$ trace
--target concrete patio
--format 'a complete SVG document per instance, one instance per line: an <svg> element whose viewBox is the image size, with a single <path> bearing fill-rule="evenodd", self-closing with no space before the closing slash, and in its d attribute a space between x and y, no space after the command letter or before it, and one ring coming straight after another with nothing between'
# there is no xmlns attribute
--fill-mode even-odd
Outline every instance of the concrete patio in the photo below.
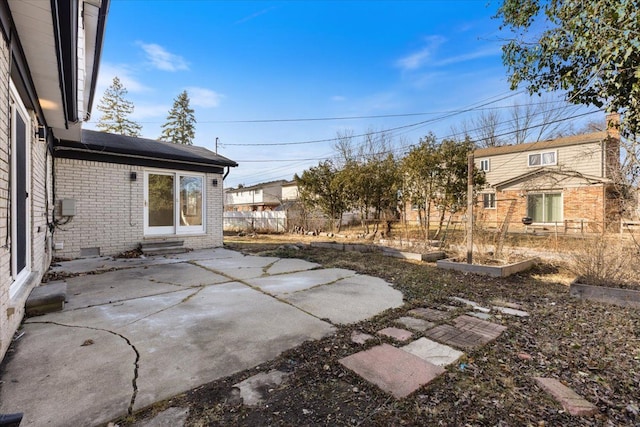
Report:
<svg viewBox="0 0 640 427"><path fill-rule="evenodd" d="M53 271L82 274L68 279L67 303L64 311L26 319L22 329L23 335L6 358L0 391L0 413L24 412L23 426L97 425L200 385L264 363L307 340L319 339L334 332L334 325L357 322L402 305L402 294L380 279L362 276L345 269L323 269L319 265L297 259L248 256L229 250L219 248L176 255L142 259L98 258L65 262L53 267Z"/></svg>

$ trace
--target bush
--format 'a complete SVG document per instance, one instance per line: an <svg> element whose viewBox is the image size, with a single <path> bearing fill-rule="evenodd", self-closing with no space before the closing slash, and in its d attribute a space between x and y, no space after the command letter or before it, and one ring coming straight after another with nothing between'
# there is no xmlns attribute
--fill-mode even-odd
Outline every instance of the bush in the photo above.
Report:
<svg viewBox="0 0 640 427"><path fill-rule="evenodd" d="M638 249L632 242L626 241L619 236L602 236L598 238L581 241L578 249L571 254L569 268L571 272L577 275L580 282L585 284L597 286L617 286L637 283L639 270L638 265L640 258L638 254Z"/></svg>

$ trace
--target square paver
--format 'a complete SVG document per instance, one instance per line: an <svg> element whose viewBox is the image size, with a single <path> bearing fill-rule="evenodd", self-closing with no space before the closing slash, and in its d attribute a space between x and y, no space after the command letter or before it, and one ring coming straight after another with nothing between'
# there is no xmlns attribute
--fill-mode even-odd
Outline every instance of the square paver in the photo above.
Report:
<svg viewBox="0 0 640 427"><path fill-rule="evenodd" d="M461 315L453 320L455 327L464 331L469 331L481 335L487 339L487 342L495 340L499 335L508 328L505 326L501 325L474 317L466 315Z"/></svg>
<svg viewBox="0 0 640 427"><path fill-rule="evenodd" d="M425 338L421 338L417 340L401 348L401 349L417 356L437 366L446 366L458 360L464 353L447 346Z"/></svg>
<svg viewBox="0 0 640 427"><path fill-rule="evenodd" d="M364 333L364 332L357 331L353 331L351 335L351 341L357 344L364 344L368 341L374 338L372 335Z"/></svg>
<svg viewBox="0 0 640 427"><path fill-rule="evenodd" d="M409 340L413 336L412 332L402 329L393 327L389 327L381 330L377 332L377 334L389 337L401 342Z"/></svg>
<svg viewBox="0 0 640 427"><path fill-rule="evenodd" d="M417 308L409 311L408 313L414 316L418 317L423 318L430 321L435 322L446 320L450 317L450 314L446 312L434 309L428 308Z"/></svg>
<svg viewBox="0 0 640 427"><path fill-rule="evenodd" d="M445 372L443 368L428 362L410 353L387 344L383 344L364 351L360 352L344 358L339 361L342 365L351 370L366 380L376 385L397 398L402 398L407 396Z"/></svg>
<svg viewBox="0 0 640 427"><path fill-rule="evenodd" d="M555 400L559 402L567 412L574 416L588 416L596 414L598 412L598 408L583 398L568 387L564 385L557 380L552 378L534 377L534 379L541 388L553 396Z"/></svg>
<svg viewBox="0 0 640 427"><path fill-rule="evenodd" d="M490 340L483 336L474 332L468 331L464 331L448 324L443 324L436 327L425 332L426 336L432 339L448 345L463 349L471 349L485 344L490 341Z"/></svg>
<svg viewBox="0 0 640 427"><path fill-rule="evenodd" d="M424 320L411 317L402 317L396 320L396 322L401 324L409 329L420 331L424 331L436 326L435 323Z"/></svg>

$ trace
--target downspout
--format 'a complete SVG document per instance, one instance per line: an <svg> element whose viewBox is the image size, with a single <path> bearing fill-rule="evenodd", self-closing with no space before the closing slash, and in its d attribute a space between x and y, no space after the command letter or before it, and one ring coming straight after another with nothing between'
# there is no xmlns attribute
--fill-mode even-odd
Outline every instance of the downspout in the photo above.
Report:
<svg viewBox="0 0 640 427"><path fill-rule="evenodd" d="M231 167L227 166L227 171L224 175L223 178L223 182L229 174L230 172L230 168Z"/></svg>

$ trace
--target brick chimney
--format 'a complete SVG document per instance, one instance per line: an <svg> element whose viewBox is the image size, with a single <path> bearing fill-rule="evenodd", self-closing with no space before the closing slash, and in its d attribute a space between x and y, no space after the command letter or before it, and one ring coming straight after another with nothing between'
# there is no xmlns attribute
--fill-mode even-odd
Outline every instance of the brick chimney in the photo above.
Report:
<svg viewBox="0 0 640 427"><path fill-rule="evenodd" d="M620 113L611 113L606 115L606 124L608 137L604 143L605 145L605 154L606 158L605 167L605 176L614 179L619 178L620 170L620 140L621 136L620 129Z"/></svg>
<svg viewBox="0 0 640 427"><path fill-rule="evenodd" d="M620 139L620 113L610 113L605 116L606 122L606 128L610 138Z"/></svg>

